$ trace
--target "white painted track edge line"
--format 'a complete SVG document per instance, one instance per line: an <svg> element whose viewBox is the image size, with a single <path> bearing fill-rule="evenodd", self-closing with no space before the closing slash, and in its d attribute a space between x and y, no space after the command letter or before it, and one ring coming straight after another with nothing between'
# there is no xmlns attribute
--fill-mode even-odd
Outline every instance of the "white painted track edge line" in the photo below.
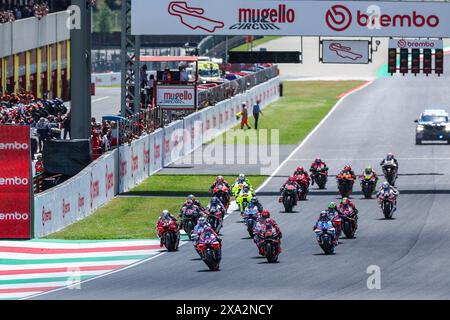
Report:
<svg viewBox="0 0 450 320"><path fill-rule="evenodd" d="M355 90L351 90L346 94L340 98L337 102L327 114L302 141L289 155L275 170L263 183L255 192L257 193L264 188L288 161L300 150L313 135L334 112L343 101L349 96L365 88L374 82L374 80L370 80L356 89Z"/></svg>

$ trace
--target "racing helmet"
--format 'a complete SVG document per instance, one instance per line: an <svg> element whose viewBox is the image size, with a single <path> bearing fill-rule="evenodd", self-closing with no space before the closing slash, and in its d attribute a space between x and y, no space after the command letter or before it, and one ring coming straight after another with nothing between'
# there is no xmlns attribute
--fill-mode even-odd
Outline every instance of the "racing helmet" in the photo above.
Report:
<svg viewBox="0 0 450 320"><path fill-rule="evenodd" d="M322 161L320 157L316 157L315 162L316 164L320 164Z"/></svg>
<svg viewBox="0 0 450 320"><path fill-rule="evenodd" d="M224 180L222 176L217 176L216 181L217 182L223 182Z"/></svg>
<svg viewBox="0 0 450 320"><path fill-rule="evenodd" d="M259 201L257 197L256 196L252 198L250 202L253 204L257 204Z"/></svg>
<svg viewBox="0 0 450 320"><path fill-rule="evenodd" d="M296 171L299 172L304 172L304 168L302 166L298 166L300 167L297 167Z"/></svg>
<svg viewBox="0 0 450 320"><path fill-rule="evenodd" d="M186 206L192 206L194 203L192 200L188 199L185 203Z"/></svg>
<svg viewBox="0 0 450 320"><path fill-rule="evenodd" d="M383 189L387 189L390 188L390 184L389 183L385 181L385 182L382 183L382 187Z"/></svg>
<svg viewBox="0 0 450 320"><path fill-rule="evenodd" d="M210 237L213 233L213 229L209 226L205 226L205 228L203 230L203 236L206 237Z"/></svg>
<svg viewBox="0 0 450 320"><path fill-rule="evenodd" d="M195 196L192 194L191 194L186 198L193 201L195 200Z"/></svg>
<svg viewBox="0 0 450 320"><path fill-rule="evenodd" d="M271 216L269 211L267 210L263 210L261 213L261 218L264 220L269 219Z"/></svg>
<svg viewBox="0 0 450 320"><path fill-rule="evenodd" d="M165 218L170 216L170 212L167 210L163 210L162 212L162 216Z"/></svg>
<svg viewBox="0 0 450 320"><path fill-rule="evenodd" d="M344 171L351 171L352 169L350 165L345 165L344 167Z"/></svg>
<svg viewBox="0 0 450 320"><path fill-rule="evenodd" d="M342 197L341 204L345 205L349 205L349 199L346 197L344 197L343 199Z"/></svg>
<svg viewBox="0 0 450 320"><path fill-rule="evenodd" d="M321 211L320 215L319 216L319 220L328 220L328 215L326 211Z"/></svg>
<svg viewBox="0 0 450 320"><path fill-rule="evenodd" d="M199 217L199 218L197 223L201 226L205 225L207 221L207 219L203 216Z"/></svg>
<svg viewBox="0 0 450 320"><path fill-rule="evenodd" d="M367 175L372 174L373 170L372 172L372 167L371 166L367 166L365 169L365 174Z"/></svg>
<svg viewBox="0 0 450 320"><path fill-rule="evenodd" d="M394 157L393 152L392 154L391 152L387 154L386 160L391 161L389 160L393 160Z"/></svg>
<svg viewBox="0 0 450 320"><path fill-rule="evenodd" d="M336 209L336 204L334 202L330 202L328 206L328 209Z"/></svg>
<svg viewBox="0 0 450 320"><path fill-rule="evenodd" d="M240 173L238 177L239 181L245 181L246 178L244 174L242 172L241 175Z"/></svg>
<svg viewBox="0 0 450 320"><path fill-rule="evenodd" d="M220 201L218 197L214 196L211 198L211 204L215 205L219 203L219 201Z"/></svg>
<svg viewBox="0 0 450 320"><path fill-rule="evenodd" d="M296 177L294 175L290 175L292 176L289 176L288 180L291 182L295 182L296 181Z"/></svg>

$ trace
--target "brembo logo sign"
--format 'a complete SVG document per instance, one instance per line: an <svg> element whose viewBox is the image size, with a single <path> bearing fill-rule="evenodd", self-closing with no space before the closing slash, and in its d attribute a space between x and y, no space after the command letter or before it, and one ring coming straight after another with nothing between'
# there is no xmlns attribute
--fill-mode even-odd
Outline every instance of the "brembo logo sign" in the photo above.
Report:
<svg viewBox="0 0 450 320"><path fill-rule="evenodd" d="M32 200L30 187L32 181L30 176L31 168L30 141L30 128L26 126L6 125L0 125L0 239L29 239L31 235L31 216L32 212L30 204Z"/></svg>
<svg viewBox="0 0 450 320"><path fill-rule="evenodd" d="M439 26L440 22L438 15L424 15L414 10L404 13L391 15L386 13L381 13L381 9L374 12L364 12L358 9L354 15L349 8L343 5L334 5L326 12L325 20L328 27L335 31L344 31L354 24L358 25L359 27L378 28L396 27L407 28L417 28L426 27L435 28Z"/></svg>
<svg viewBox="0 0 450 320"><path fill-rule="evenodd" d="M16 141L8 143L0 143L0 150L6 150L15 151L28 150L28 144L26 143L20 143Z"/></svg>
<svg viewBox="0 0 450 320"><path fill-rule="evenodd" d="M328 10L326 14L326 22L327 26L335 31L342 31L347 29L351 25L352 21L352 15L350 10L346 7L342 5L335 5Z"/></svg>

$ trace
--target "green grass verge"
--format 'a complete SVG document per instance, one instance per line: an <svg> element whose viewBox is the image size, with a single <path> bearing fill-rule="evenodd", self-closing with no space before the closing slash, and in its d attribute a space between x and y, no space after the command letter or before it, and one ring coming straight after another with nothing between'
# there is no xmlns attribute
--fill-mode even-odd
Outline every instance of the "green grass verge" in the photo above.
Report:
<svg viewBox="0 0 450 320"><path fill-rule="evenodd" d="M279 129L279 144L297 144L303 140L306 136L323 118L338 101L341 94L363 83L363 81L284 81L284 96L264 109L259 119L259 126L258 131L265 129ZM227 133L225 133L213 141L215 143L232 143L230 136L227 140ZM252 115L249 120L250 125L254 126L254 120ZM271 140L271 135L269 130L268 135L268 141L274 143ZM245 140L245 144L249 144L249 140ZM233 129L239 129L238 125ZM260 143L265 144L262 140Z"/></svg>
<svg viewBox="0 0 450 320"><path fill-rule="evenodd" d="M252 46L254 48L258 46L266 43L273 40L280 38L280 36L265 36L265 37L258 39L254 40ZM245 43L241 45L233 48L229 51L249 51L251 48L251 44L249 43Z"/></svg>
<svg viewBox="0 0 450 320"><path fill-rule="evenodd" d="M183 194L183 197L142 197L116 198L90 216L69 226L61 231L48 236L44 239L85 240L146 239L157 237L155 228L155 224L162 210L166 209L174 213L178 214L181 205L188 194L204 192L208 190L216 176L208 175L156 175L148 178L132 192L142 192L146 194L159 193L166 191ZM263 176L247 176L255 189L268 177ZM206 205L210 197L199 197L200 202ZM237 176L224 176L231 184Z"/></svg>
<svg viewBox="0 0 450 320"><path fill-rule="evenodd" d="M192 175L170 175L158 174L149 177L141 184L130 191L129 194L138 193L144 193L150 195L159 195L162 193L170 193L179 195L184 197L192 193L195 195L207 193L211 185L217 176L215 175L205 175L198 174ZM248 178L255 189L267 178L266 176L252 175L247 175ZM230 184L237 178L238 172L234 176L226 175L223 176L225 180L229 182Z"/></svg>
<svg viewBox="0 0 450 320"><path fill-rule="evenodd" d="M134 198L116 198L87 218L71 225L61 231L46 237L48 239L82 240L123 239L140 239L157 238L155 224L162 210L166 209L172 212L178 213L180 207L183 202L184 198L147 198L138 197ZM203 202L209 201L207 198L198 198Z"/></svg>

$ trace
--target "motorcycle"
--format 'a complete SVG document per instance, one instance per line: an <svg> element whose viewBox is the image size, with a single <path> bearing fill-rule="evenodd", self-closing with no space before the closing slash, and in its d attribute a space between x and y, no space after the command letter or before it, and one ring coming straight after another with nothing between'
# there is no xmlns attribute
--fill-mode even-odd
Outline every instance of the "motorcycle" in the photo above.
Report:
<svg viewBox="0 0 450 320"><path fill-rule="evenodd" d="M393 160L389 160L391 161L386 161L382 168L384 174L386 179L390 185L395 186L395 184L397 177L397 166Z"/></svg>
<svg viewBox="0 0 450 320"><path fill-rule="evenodd" d="M216 196L222 203L226 209L228 209L230 202L230 196L228 187L223 184L219 184L214 188L213 192L214 196Z"/></svg>
<svg viewBox="0 0 450 320"><path fill-rule="evenodd" d="M361 178L360 185L361 183L362 192L364 195L365 199L371 199L372 195L376 188L376 181L374 176L372 175L365 175Z"/></svg>
<svg viewBox="0 0 450 320"><path fill-rule="evenodd" d="M219 233L222 227L223 227L222 223L223 219L223 214L221 211L214 207L212 207L207 211L208 217L207 215L207 220L208 222L216 233Z"/></svg>
<svg viewBox="0 0 450 320"><path fill-rule="evenodd" d="M297 182L300 186L301 190L300 196L300 200L306 200L307 196L307 195L309 192L309 183L305 176L301 179L298 179Z"/></svg>
<svg viewBox="0 0 450 320"><path fill-rule="evenodd" d="M270 263L274 263L278 261L279 254L280 252L279 247L280 245L279 236L275 228L271 225L262 224L260 229L257 235L258 239L258 247L261 255L265 256L269 264Z"/></svg>
<svg viewBox="0 0 450 320"><path fill-rule="evenodd" d="M244 220L245 225L246 225L249 236L252 238L254 237L254 227L255 229L258 214L258 210L257 207L252 207L254 208L247 207L244 212L243 218Z"/></svg>
<svg viewBox="0 0 450 320"><path fill-rule="evenodd" d="M236 202L239 206L239 210L240 208L241 216L244 212L246 207L247 207L251 200L253 196L250 190L246 187L240 192L236 199Z"/></svg>
<svg viewBox="0 0 450 320"><path fill-rule="evenodd" d="M191 234L195 227L197 223L197 219L198 219L196 210L189 208L185 208L182 212L184 219L183 225L181 226L188 236L189 240L191 240Z"/></svg>
<svg viewBox="0 0 450 320"><path fill-rule="evenodd" d="M351 191L352 193L354 181L352 176L349 174L339 174L337 177L338 190L342 198L346 197L350 197Z"/></svg>
<svg viewBox="0 0 450 320"><path fill-rule="evenodd" d="M348 208L341 212L342 226L342 230L346 237L347 238L354 238L355 233L357 228L357 217L355 213L351 208Z"/></svg>
<svg viewBox="0 0 450 320"><path fill-rule="evenodd" d="M337 238L339 238L342 232L343 225L343 221L340 215L336 212L336 213L332 218L331 220L333 225L335 229L335 234Z"/></svg>
<svg viewBox="0 0 450 320"><path fill-rule="evenodd" d="M336 237L335 229L331 221L321 221L319 225L317 226L316 227L314 231L319 245L322 249L326 255L333 254L335 249Z"/></svg>
<svg viewBox="0 0 450 320"><path fill-rule="evenodd" d="M221 243L219 239L214 235L210 233L203 233L200 237L196 245L196 249L199 254L204 262L209 268L212 271L218 271L221 259Z"/></svg>
<svg viewBox="0 0 450 320"><path fill-rule="evenodd" d="M321 168L314 170L312 170L311 178L318 186L320 190L325 189L327 181L328 175L328 170L325 169L325 167L321 167Z"/></svg>
<svg viewBox="0 0 450 320"><path fill-rule="evenodd" d="M175 221L174 221L170 219L163 219L158 225L158 234L162 236L161 237L163 244L169 252L175 251L178 249L180 238L180 233Z"/></svg>
<svg viewBox="0 0 450 320"><path fill-rule="evenodd" d="M382 211L385 217L385 219L392 219L393 214L394 212L394 208L395 208L394 204L396 200L396 196L389 193L389 192L385 192L381 194L380 194L378 198Z"/></svg>
<svg viewBox="0 0 450 320"><path fill-rule="evenodd" d="M297 191L295 186L291 185L287 185L283 190L282 197L282 202L284 206L285 210L285 212L292 212L293 207L297 204L297 198L296 200L297 195Z"/></svg>
<svg viewBox="0 0 450 320"><path fill-rule="evenodd" d="M248 185L244 182L243 183L239 183L235 184L232 188L232 193L235 198L236 198L244 187L244 186Z"/></svg>

